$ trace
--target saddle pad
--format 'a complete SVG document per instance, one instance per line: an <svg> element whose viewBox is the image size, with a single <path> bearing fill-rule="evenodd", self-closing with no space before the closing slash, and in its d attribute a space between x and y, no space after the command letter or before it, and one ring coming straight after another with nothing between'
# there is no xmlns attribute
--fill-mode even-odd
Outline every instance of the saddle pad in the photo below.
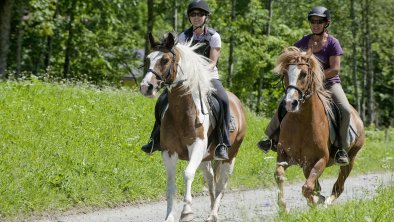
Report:
<svg viewBox="0 0 394 222"><path fill-rule="evenodd" d="M358 136L358 132L356 130L355 124L353 118L351 117L347 136L347 140L348 144L350 144L354 142ZM338 146L337 135L333 124L331 119L329 119L330 125L329 123L330 133L330 140L331 144Z"/></svg>

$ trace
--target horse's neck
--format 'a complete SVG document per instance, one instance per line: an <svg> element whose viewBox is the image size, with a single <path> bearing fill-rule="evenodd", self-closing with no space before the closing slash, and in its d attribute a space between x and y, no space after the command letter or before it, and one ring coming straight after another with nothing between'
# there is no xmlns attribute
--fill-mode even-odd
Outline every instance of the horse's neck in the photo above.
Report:
<svg viewBox="0 0 394 222"><path fill-rule="evenodd" d="M323 104L319 97L316 93L313 93L309 98L305 100L304 104L302 104L301 109L299 113L303 118L306 118L308 122L309 121L311 121L313 119L319 119L323 116L327 116L326 115ZM306 120L304 119L305 122Z"/></svg>
<svg viewBox="0 0 394 222"><path fill-rule="evenodd" d="M182 121L184 120L183 116L190 116L191 113L196 113L194 112L189 112L192 110L196 110L195 102L194 102L192 94L188 93L187 90L179 87L172 89L170 93L169 91L168 98L169 107L168 109L171 114L175 117L174 120L178 120Z"/></svg>

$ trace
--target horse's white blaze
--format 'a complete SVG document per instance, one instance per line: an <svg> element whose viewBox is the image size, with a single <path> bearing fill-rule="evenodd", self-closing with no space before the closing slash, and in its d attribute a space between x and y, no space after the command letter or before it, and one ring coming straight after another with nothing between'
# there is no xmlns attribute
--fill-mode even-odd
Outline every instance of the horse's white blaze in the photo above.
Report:
<svg viewBox="0 0 394 222"><path fill-rule="evenodd" d="M297 94L299 94L297 90L293 88L291 88L287 90L285 98L286 110L289 111L296 111L299 109L299 105L298 105L295 107L293 107L293 102L297 100L300 95ZM297 65L289 65L288 68L288 74L287 72L289 82L289 86L296 86L297 82L297 80L301 71L302 70L298 68Z"/></svg>
<svg viewBox="0 0 394 222"><path fill-rule="evenodd" d="M148 71L145 76L141 82L140 86L140 90L143 95L149 97L154 97L156 92L157 92L155 87L154 86L151 90L153 91L149 91L153 84L152 81L152 79L156 78L154 74L150 71ZM163 52L157 51L150 53L147 57L149 60L150 58L150 64L149 69L153 69L157 61L164 55Z"/></svg>

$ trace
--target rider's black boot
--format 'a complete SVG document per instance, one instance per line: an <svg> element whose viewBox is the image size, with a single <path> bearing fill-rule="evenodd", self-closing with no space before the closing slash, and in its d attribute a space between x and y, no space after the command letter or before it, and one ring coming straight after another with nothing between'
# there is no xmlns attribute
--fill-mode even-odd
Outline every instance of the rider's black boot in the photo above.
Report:
<svg viewBox="0 0 394 222"><path fill-rule="evenodd" d="M276 152L277 150L277 142L275 140L269 139L265 139L267 140L261 140L257 143L257 147L263 151L264 153L268 153L270 149L271 150Z"/></svg>
<svg viewBox="0 0 394 222"><path fill-rule="evenodd" d="M160 150L160 127L159 125L155 123L154 128L152 132L151 137L147 145L142 146L141 150L149 154L151 154L156 151L159 150Z"/></svg>

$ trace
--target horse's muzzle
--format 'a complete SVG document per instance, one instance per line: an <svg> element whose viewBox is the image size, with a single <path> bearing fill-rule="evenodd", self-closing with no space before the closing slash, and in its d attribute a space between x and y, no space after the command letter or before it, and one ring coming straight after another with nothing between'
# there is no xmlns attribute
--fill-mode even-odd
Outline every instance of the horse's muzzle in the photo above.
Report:
<svg viewBox="0 0 394 222"><path fill-rule="evenodd" d="M300 102L298 100L294 99L285 99L285 107L288 112L297 112L299 109Z"/></svg>
<svg viewBox="0 0 394 222"><path fill-rule="evenodd" d="M140 90L141 94L142 94L147 97L153 98L155 94L156 90L155 92L154 87L152 84L148 84L148 85L143 84L141 85L140 86Z"/></svg>

